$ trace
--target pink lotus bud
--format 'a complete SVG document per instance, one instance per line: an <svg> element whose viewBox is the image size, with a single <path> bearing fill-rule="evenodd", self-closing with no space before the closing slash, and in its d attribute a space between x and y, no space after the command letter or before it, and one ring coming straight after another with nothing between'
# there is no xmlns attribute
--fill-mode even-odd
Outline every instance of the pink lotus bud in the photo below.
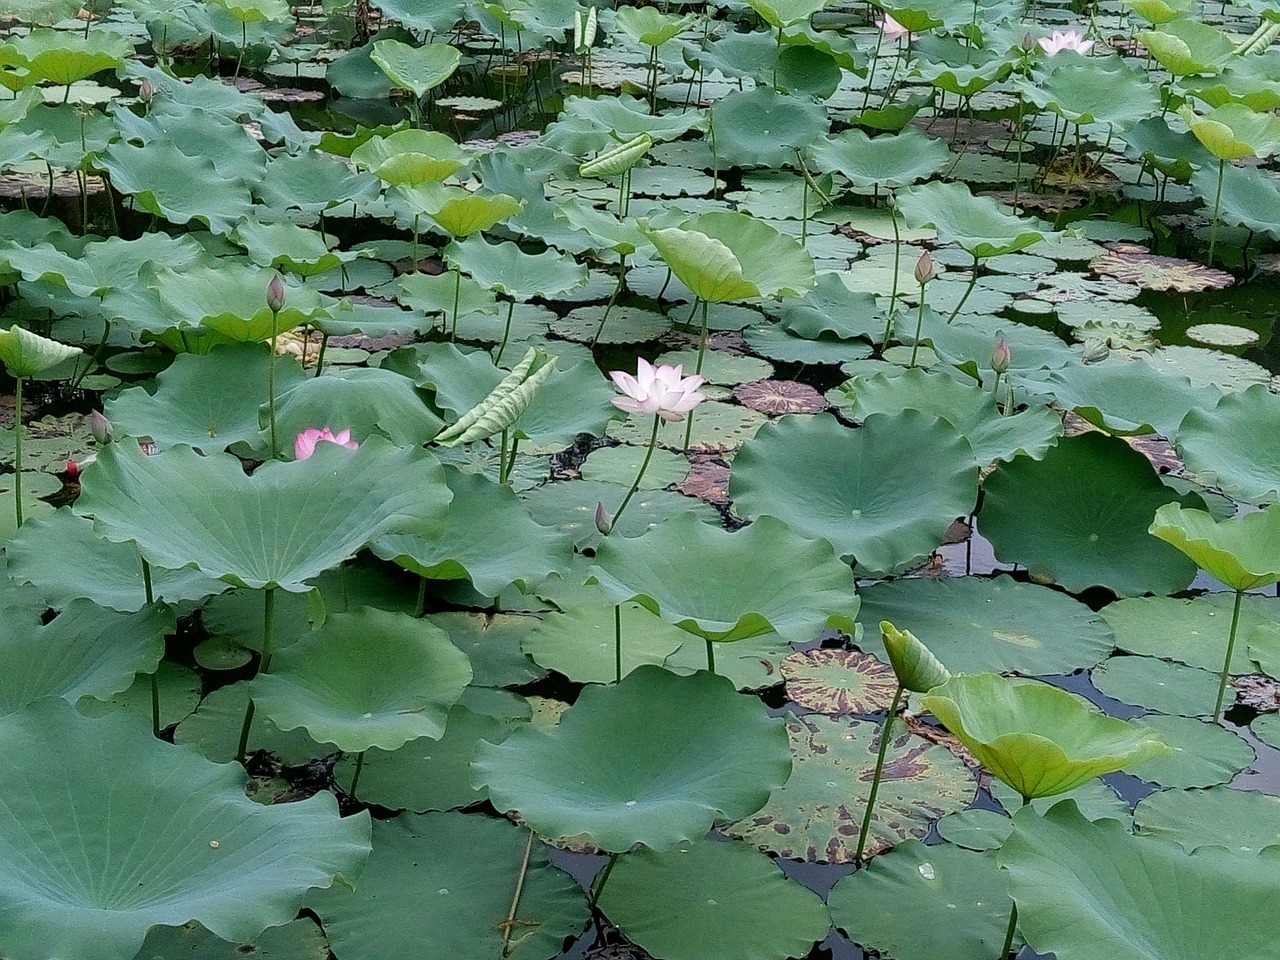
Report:
<svg viewBox="0 0 1280 960"><path fill-rule="evenodd" d="M998 374L1003 375L1009 369L1011 357L1011 352L1006 342L1003 338L994 349L991 360L991 365L994 372Z"/></svg>
<svg viewBox="0 0 1280 960"><path fill-rule="evenodd" d="M112 438L112 427L108 419L101 412L94 410L89 415L89 425L91 434L98 445L107 444Z"/></svg>
<svg viewBox="0 0 1280 960"><path fill-rule="evenodd" d="M150 103L154 96L154 89L149 79L143 78L139 85L139 98L144 103Z"/></svg>
<svg viewBox="0 0 1280 960"><path fill-rule="evenodd" d="M277 313L283 308L285 300L285 288L279 275L275 274L267 286L266 297L267 306L271 309L273 313Z"/></svg>
<svg viewBox="0 0 1280 960"><path fill-rule="evenodd" d="M612 521L607 510L602 502L598 502L595 514L595 525L600 534L607 536L610 532L612 528Z"/></svg>
<svg viewBox="0 0 1280 960"><path fill-rule="evenodd" d="M926 249L920 256L914 268L914 276L918 284L923 285L938 275L929 252Z"/></svg>
<svg viewBox="0 0 1280 960"><path fill-rule="evenodd" d="M1037 45L1037 39L1029 32L1027 32L1022 39L1021 45L1023 50L1029 52L1035 49Z"/></svg>

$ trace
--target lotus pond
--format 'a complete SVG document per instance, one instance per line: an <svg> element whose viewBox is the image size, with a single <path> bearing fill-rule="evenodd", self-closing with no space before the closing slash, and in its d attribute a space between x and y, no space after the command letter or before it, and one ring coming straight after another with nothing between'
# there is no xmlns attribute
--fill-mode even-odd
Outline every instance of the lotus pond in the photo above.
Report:
<svg viewBox="0 0 1280 960"><path fill-rule="evenodd" d="M334 0L290 8L281 0L6 0L0 7L0 421L0 955L9 960L656 958L662 960L1280 958L1280 360L1272 330L1280 309L1280 9L1273 0L874 0L872 5L802 0L599 6L568 0Z"/></svg>

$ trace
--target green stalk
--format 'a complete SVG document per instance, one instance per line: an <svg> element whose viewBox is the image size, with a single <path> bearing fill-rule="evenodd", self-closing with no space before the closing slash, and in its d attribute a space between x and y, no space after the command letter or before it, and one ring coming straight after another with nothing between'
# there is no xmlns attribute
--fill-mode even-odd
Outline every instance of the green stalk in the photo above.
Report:
<svg viewBox="0 0 1280 960"><path fill-rule="evenodd" d="M616 527L618 520L636 492L652 457L656 444L657 437L662 418L655 414L648 448L638 473L636 477L611 521L610 530ZM689 418L692 419L692 411Z"/></svg>
<svg viewBox="0 0 1280 960"><path fill-rule="evenodd" d="M264 592L263 646L258 670L259 674L268 672L271 660L274 628L274 613L275 587L267 587ZM255 712L255 702L250 697L246 710L240 734L236 756L238 762L244 762L248 739Z"/></svg>
<svg viewBox="0 0 1280 960"><path fill-rule="evenodd" d="M158 664L157 671L150 674L150 687L153 733L158 738L161 732L158 678ZM141 564L144 582L145 598L148 606L154 603L153 588L149 563L145 558L141 558Z"/></svg>
<svg viewBox="0 0 1280 960"><path fill-rule="evenodd" d="M715 664L714 645L710 639L706 639L707 668L710 673L716 674Z"/></svg>
<svg viewBox="0 0 1280 960"><path fill-rule="evenodd" d="M20 376L15 381L15 415L14 424L15 462L16 468L14 486L16 527L20 528L23 523L22 500L22 473L24 464L22 447L23 435L22 410L22 392L23 380Z"/></svg>
<svg viewBox="0 0 1280 960"><path fill-rule="evenodd" d="M963 307L975 286L979 275L979 259L975 256L970 280L966 288L964 293L954 309L948 317L945 323L949 324L953 321Z"/></svg>
<svg viewBox="0 0 1280 960"><path fill-rule="evenodd" d="M861 862L869 834L870 825L882 774L890 734L904 689L900 683L897 688L880 733L880 740L877 760L869 795L860 830L858 844L855 856L855 862Z"/></svg>
<svg viewBox="0 0 1280 960"><path fill-rule="evenodd" d="M356 795L356 790L359 782L363 767L365 758L365 751L360 751L357 757L355 769L349 789L347 794L354 799Z"/></svg>
<svg viewBox="0 0 1280 960"><path fill-rule="evenodd" d="M514 307L514 298L508 302L508 308L502 341L501 341L498 352L494 360L495 365L499 364L508 342L512 323Z"/></svg>
<svg viewBox="0 0 1280 960"><path fill-rule="evenodd" d="M698 357L695 374L700 376L703 366L707 340L708 324L708 302L703 298L702 307L701 328ZM690 444L694 419L694 412L690 411L688 417L684 441L684 451L687 453Z"/></svg>
<svg viewBox="0 0 1280 960"><path fill-rule="evenodd" d="M590 346L594 349L603 330L606 321L626 283L626 254L619 253L619 281L607 305L601 320L593 337Z"/></svg>
<svg viewBox="0 0 1280 960"><path fill-rule="evenodd" d="M920 297L918 311L917 325L914 339L912 352L908 369L912 369L915 367L922 328L925 305L925 283L920 283Z"/></svg>
<svg viewBox="0 0 1280 960"><path fill-rule="evenodd" d="M891 295L891 300L881 345L881 351L882 355L887 348L894 320L897 310L897 303L901 250L900 233L896 218L896 211L891 204L889 210L894 233L895 243L894 274Z"/></svg>
<svg viewBox="0 0 1280 960"><path fill-rule="evenodd" d="M597 903L604 889L610 875L620 855L616 853L610 853L608 861L602 869L598 877L594 880L588 893L589 904L594 908Z"/></svg>
<svg viewBox="0 0 1280 960"><path fill-rule="evenodd" d="M450 341L452 342L456 341L456 330L460 298L460 283L461 275L459 270L455 269L455 285L452 318L451 320Z"/></svg>
<svg viewBox="0 0 1280 960"><path fill-rule="evenodd" d="M1219 722L1221 715L1221 710L1229 674L1229 669L1235 644L1243 591L1238 589L1236 592L1225 660L1221 673L1213 717L1213 723Z"/></svg>
<svg viewBox="0 0 1280 960"><path fill-rule="evenodd" d="M997 960L1006 960L1009 956L1012 946L1017 925L1018 913L1016 900L1012 906L1008 925L1002 950ZM1022 801L1022 806L1025 807L1030 801L1029 797L1023 796Z"/></svg>
<svg viewBox="0 0 1280 960"><path fill-rule="evenodd" d="M615 682L620 682L622 678L622 663L621 644L622 640L621 621L621 609L620 605L615 605L614 617L615 633Z"/></svg>
<svg viewBox="0 0 1280 960"><path fill-rule="evenodd" d="M1220 159L1211 230L1211 239L1207 261L1207 266L1212 266L1219 220L1220 205L1226 159Z"/></svg>
<svg viewBox="0 0 1280 960"><path fill-rule="evenodd" d="M273 311L273 329L270 341L271 352L268 371L269 415L270 430L271 458L276 458L279 453L277 441L275 377L277 337L278 314Z"/></svg>

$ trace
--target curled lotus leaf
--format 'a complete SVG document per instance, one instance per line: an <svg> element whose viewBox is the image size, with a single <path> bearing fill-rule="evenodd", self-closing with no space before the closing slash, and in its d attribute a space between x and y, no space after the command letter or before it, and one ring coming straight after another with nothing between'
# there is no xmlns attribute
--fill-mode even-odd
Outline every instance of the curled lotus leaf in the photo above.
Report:
<svg viewBox="0 0 1280 960"><path fill-rule="evenodd" d="M367 170L385 182L396 186L443 181L463 167L467 160L467 155L453 139L442 133L408 128L385 136L373 136L351 152L351 160L361 169Z"/></svg>
<svg viewBox="0 0 1280 960"><path fill-rule="evenodd" d="M899 684L907 690L924 693L950 679L951 674L920 640L909 631L900 630L888 621L881 621L880 626L882 641Z"/></svg>
<svg viewBox="0 0 1280 960"><path fill-rule="evenodd" d="M1214 484L1231 497L1255 504L1269 503L1280 500L1280 435L1272 427L1280 415L1280 398L1271 392L1267 384L1256 384L1242 392L1224 394L1213 409L1203 408L1190 410L1181 422L1176 435L1177 448L1189 470L1202 482Z"/></svg>
<svg viewBox="0 0 1280 960"><path fill-rule="evenodd" d="M14 323L8 331L0 331L0 360L11 375L17 378L27 378L35 376L81 354L81 348L67 345L40 335Z"/></svg>
<svg viewBox="0 0 1280 960"><path fill-rule="evenodd" d="M956 675L924 696L920 704L933 713L989 770L1027 799L1064 793L1096 777L1139 764L1143 760L1172 755L1173 749L1155 734L1097 711L1066 691L1042 683L1012 681L995 674Z"/></svg>
<svg viewBox="0 0 1280 960"><path fill-rule="evenodd" d="M442 43L429 43L417 48L392 38L374 41L371 58L397 87L410 90L419 98L451 76L461 63L462 56L460 51L450 45Z"/></svg>
<svg viewBox="0 0 1280 960"><path fill-rule="evenodd" d="M963 183L932 182L924 185L904 188L896 195L895 206L911 228L930 226L934 227L941 242L954 243L978 259L1018 252L1054 235L1048 225L1031 218L1021 217L1005 212L996 201L986 197L975 197Z"/></svg>
<svg viewBox="0 0 1280 960"><path fill-rule="evenodd" d="M488 438L504 431L514 424L529 406L540 388L554 372L557 358L535 347L531 347L516 367L479 403L466 412L453 424L441 432L435 439L441 446L454 446Z"/></svg>
<svg viewBox="0 0 1280 960"><path fill-rule="evenodd" d="M1233 589L1243 591L1280 582L1280 504L1273 504L1262 510L1217 521L1206 511L1184 508L1176 503L1169 503L1157 511L1149 532L1184 552L1203 569Z"/></svg>

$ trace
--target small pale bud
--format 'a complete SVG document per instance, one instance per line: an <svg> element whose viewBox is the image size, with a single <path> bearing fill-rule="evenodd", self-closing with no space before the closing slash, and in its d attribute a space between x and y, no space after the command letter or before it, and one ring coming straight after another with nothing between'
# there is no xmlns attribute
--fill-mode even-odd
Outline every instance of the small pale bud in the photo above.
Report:
<svg viewBox="0 0 1280 960"><path fill-rule="evenodd" d="M108 419L101 412L94 410L89 415L89 425L91 434L98 445L104 445L112 440L112 427Z"/></svg>
<svg viewBox="0 0 1280 960"><path fill-rule="evenodd" d="M927 250L920 255L914 269L914 276L918 284L923 285L935 277L937 273L931 257Z"/></svg>
<svg viewBox="0 0 1280 960"><path fill-rule="evenodd" d="M1035 37L1028 31L1024 36L1021 42L1022 49L1029 52L1035 49L1038 45Z"/></svg>
<svg viewBox="0 0 1280 960"><path fill-rule="evenodd" d="M149 79L143 78L139 85L139 98L144 103L150 103L154 96L154 89Z"/></svg>
<svg viewBox="0 0 1280 960"><path fill-rule="evenodd" d="M602 502L598 502L595 514L595 526L601 535L608 535L612 528L612 520L607 510Z"/></svg>
<svg viewBox="0 0 1280 960"><path fill-rule="evenodd" d="M285 300L285 289L279 274L273 276L267 287L266 296L267 305L271 309L273 313L277 313L283 308Z"/></svg>
<svg viewBox="0 0 1280 960"><path fill-rule="evenodd" d="M1005 340L1003 338L994 349L991 360L991 366L994 372L1002 375L1008 371L1010 365L1011 355L1010 350Z"/></svg>

